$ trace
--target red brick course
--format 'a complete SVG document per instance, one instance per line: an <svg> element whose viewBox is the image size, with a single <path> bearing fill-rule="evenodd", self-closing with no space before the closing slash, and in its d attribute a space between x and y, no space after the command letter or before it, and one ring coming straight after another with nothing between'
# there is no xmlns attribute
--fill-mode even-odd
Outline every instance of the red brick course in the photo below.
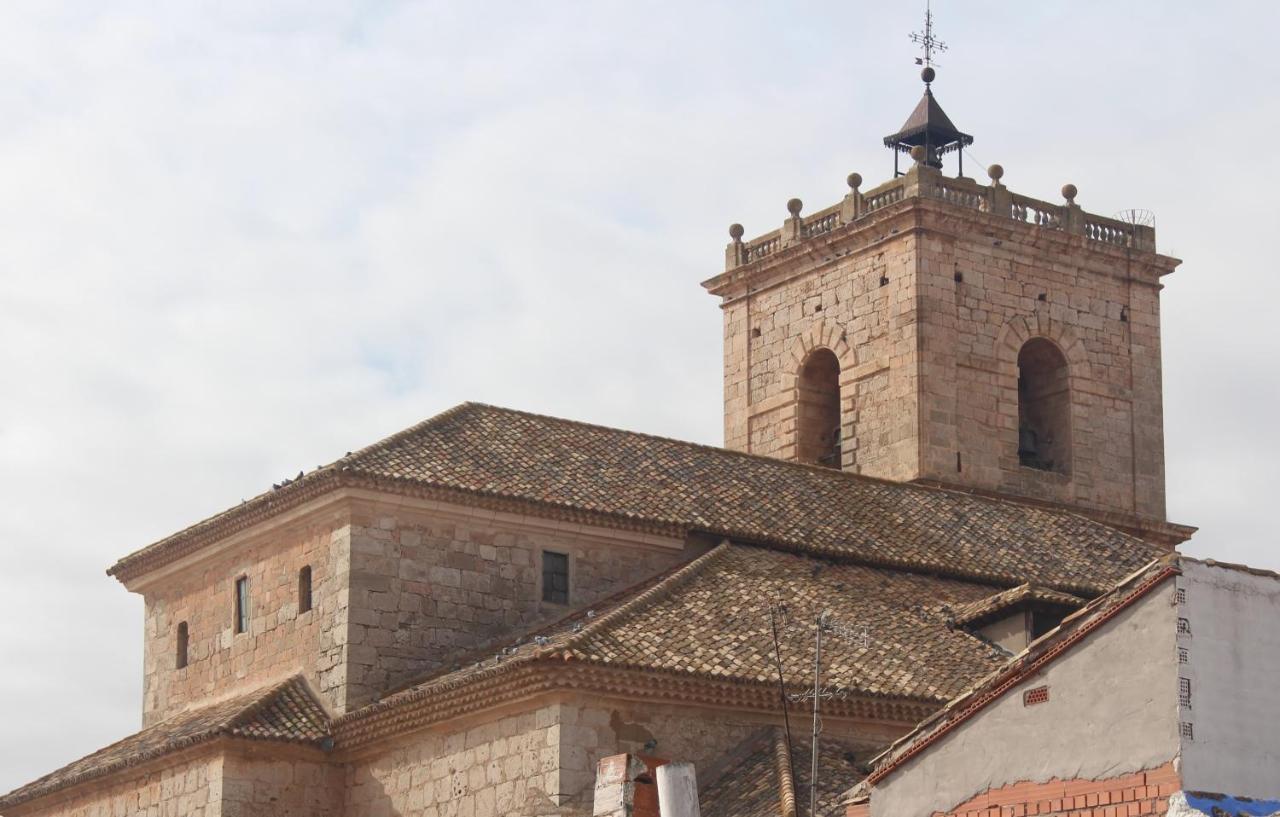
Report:
<svg viewBox="0 0 1280 817"><path fill-rule="evenodd" d="M1023 781L983 792L945 812L936 810L931 817L1111 817L1146 817L1150 815L1163 815L1167 812L1169 795L1180 789L1180 780L1171 762L1154 769L1102 780L1054 780L1046 782ZM848 806L846 817L870 817L870 804L863 803Z"/></svg>

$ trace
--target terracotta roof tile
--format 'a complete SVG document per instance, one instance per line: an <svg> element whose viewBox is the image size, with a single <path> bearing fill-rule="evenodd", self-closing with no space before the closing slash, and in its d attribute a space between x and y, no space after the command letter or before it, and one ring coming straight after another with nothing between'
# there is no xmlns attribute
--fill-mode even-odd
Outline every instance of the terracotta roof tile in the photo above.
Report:
<svg viewBox="0 0 1280 817"><path fill-rule="evenodd" d="M1095 594L1164 550L1074 513L931 487L894 483L696 444L476 404L468 402L123 559L111 571L117 575L184 553L241 520L262 518L289 504L359 480L390 491L400 486L423 486L465 501L510 501L540 513L574 512L606 525L658 527L671 533L698 531L883 565L981 579L1011 586L1025 582Z"/></svg>
<svg viewBox="0 0 1280 817"><path fill-rule="evenodd" d="M1029 584L1024 584L981 600L956 608L954 612L955 623L959 625L967 625L984 620L1001 613L1033 603L1037 603L1062 608L1076 609L1086 604L1087 600L1077 596Z"/></svg>
<svg viewBox="0 0 1280 817"><path fill-rule="evenodd" d="M182 713L152 726L70 764L0 798L0 809L8 808L74 784L101 777L177 750L223 736L319 745L328 735L328 717L300 678L296 678L207 707Z"/></svg>
<svg viewBox="0 0 1280 817"><path fill-rule="evenodd" d="M807 734L793 736L793 758L786 760L786 745L781 729L769 729L749 739L739 749L728 768L707 782L700 781L700 798L703 817L808 817L810 802L811 748ZM843 817L842 793L862 778L859 753L853 744L827 737L819 740L818 817Z"/></svg>
<svg viewBox="0 0 1280 817"><path fill-rule="evenodd" d="M388 697L374 707L392 707L529 661L570 659L598 665L773 684L776 677L768 604L779 601L788 607L781 635L784 677L789 685L802 688L811 682L815 617L825 610L844 631L827 637L824 648L825 679L829 685L852 693L944 702L1002 663L1005 655L978 638L950 626L951 608L989 597L997 589L986 585L832 561L753 546L725 544L654 583L647 582L632 592L521 638L519 642L495 646L484 659L463 668L433 677ZM367 713L359 711L342 718L358 718Z"/></svg>

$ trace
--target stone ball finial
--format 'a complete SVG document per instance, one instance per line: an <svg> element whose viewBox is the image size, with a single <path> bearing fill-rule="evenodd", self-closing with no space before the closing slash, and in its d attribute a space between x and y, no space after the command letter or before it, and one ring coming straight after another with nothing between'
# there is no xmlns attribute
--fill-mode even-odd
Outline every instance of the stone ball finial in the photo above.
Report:
<svg viewBox="0 0 1280 817"><path fill-rule="evenodd" d="M802 201L798 198L792 198L788 200L786 207L789 213L794 217L798 217L802 209L803 205Z"/></svg>
<svg viewBox="0 0 1280 817"><path fill-rule="evenodd" d="M858 173L854 172L849 174L846 180L849 187L853 190L858 190L863 180L862 176Z"/></svg>
<svg viewBox="0 0 1280 817"><path fill-rule="evenodd" d="M729 236L735 241L740 241L744 234L744 226L738 223L732 223L729 228Z"/></svg>
<svg viewBox="0 0 1280 817"><path fill-rule="evenodd" d="M910 155L913 160L918 163L923 163L927 157L926 148L922 145L916 145L911 148Z"/></svg>
<svg viewBox="0 0 1280 817"><path fill-rule="evenodd" d="M998 164L992 164L987 171L989 178L994 182L998 182L1004 176L1004 170L1002 166Z"/></svg>
<svg viewBox="0 0 1280 817"><path fill-rule="evenodd" d="M936 77L936 70L931 66L926 66L921 72L921 79L927 84L932 82Z"/></svg>
<svg viewBox="0 0 1280 817"><path fill-rule="evenodd" d="M1078 188L1073 184L1068 183L1063 186L1061 190L1062 195L1066 199L1068 203L1074 204L1074 200L1078 194Z"/></svg>

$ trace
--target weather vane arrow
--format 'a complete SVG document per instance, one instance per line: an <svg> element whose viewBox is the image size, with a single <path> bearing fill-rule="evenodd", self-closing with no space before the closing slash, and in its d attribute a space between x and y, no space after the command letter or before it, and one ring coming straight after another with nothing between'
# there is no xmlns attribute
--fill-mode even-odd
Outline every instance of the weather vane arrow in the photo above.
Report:
<svg viewBox="0 0 1280 817"><path fill-rule="evenodd" d="M918 65L933 66L933 53L944 53L947 49L946 43L934 37L933 28L933 20L931 10L931 3L926 3L926 22L923 32L914 32L909 35L912 42L917 43L923 51L923 57L916 57L914 62Z"/></svg>

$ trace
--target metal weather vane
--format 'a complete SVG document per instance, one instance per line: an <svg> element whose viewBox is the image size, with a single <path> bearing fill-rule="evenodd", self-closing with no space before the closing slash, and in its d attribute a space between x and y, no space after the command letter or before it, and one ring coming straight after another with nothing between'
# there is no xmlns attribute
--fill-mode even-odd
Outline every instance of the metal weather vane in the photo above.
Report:
<svg viewBox="0 0 1280 817"><path fill-rule="evenodd" d="M933 20L931 10L931 4L927 2L926 7L926 22L923 32L914 32L910 34L911 41L919 45L923 51L923 57L918 57L914 60L917 65L932 66L934 53L944 53L947 49L946 43L934 37L933 28Z"/></svg>

